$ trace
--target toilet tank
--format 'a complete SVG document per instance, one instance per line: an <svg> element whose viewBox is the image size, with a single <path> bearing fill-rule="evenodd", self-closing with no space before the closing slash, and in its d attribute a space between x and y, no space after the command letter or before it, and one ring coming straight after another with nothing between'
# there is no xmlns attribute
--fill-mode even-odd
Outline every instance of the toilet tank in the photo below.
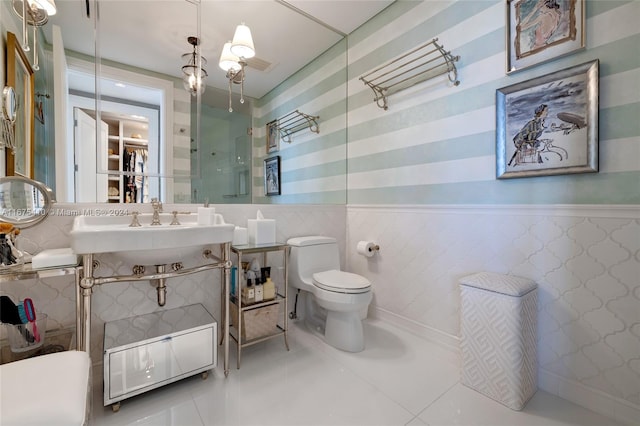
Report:
<svg viewBox="0 0 640 426"><path fill-rule="evenodd" d="M310 285L313 273L335 269L340 270L339 252L337 242L334 238L321 236L306 236L288 239L287 243L291 248L289 264L290 280L293 285L300 281Z"/></svg>

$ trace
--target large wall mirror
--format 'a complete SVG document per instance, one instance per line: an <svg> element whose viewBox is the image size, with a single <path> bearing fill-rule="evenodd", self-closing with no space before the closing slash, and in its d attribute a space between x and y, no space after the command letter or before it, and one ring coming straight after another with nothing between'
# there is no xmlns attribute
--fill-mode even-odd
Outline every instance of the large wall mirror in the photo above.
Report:
<svg viewBox="0 0 640 426"><path fill-rule="evenodd" d="M34 73L33 102L33 178L54 189L59 202L146 202L156 196L168 203L250 203L256 200L251 190L260 180L263 149L260 133L263 122L255 119L255 102L343 38L341 34L295 11L280 1L201 1L197 0L131 1L66 0L56 2L57 12L46 24L35 29L40 57L40 70ZM244 87L244 103L240 103L240 86L230 83L218 65L222 45L233 37L236 26L243 22L250 26L258 55L248 67ZM194 97L185 90L180 71L193 47L187 40L194 36L202 40L199 49L206 61L207 78L205 92ZM2 33L12 32L21 37L21 19L12 9L12 1L2 1ZM281 40L287 35L290 39L286 50ZM137 178L143 169L145 180Z"/></svg>

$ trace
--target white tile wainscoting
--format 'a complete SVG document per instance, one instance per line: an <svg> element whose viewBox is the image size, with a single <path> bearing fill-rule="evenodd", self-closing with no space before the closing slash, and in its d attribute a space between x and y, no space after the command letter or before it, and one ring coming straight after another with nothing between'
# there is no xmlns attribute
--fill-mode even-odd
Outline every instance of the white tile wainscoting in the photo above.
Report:
<svg viewBox="0 0 640 426"><path fill-rule="evenodd" d="M640 361L637 349L640 345L640 257L640 208L636 206L479 206L261 205L226 205L216 206L227 222L243 226L261 210L265 217L277 219L277 240L283 241L292 236L319 234L337 237L346 269L370 278L375 293L369 315L438 343L456 361L458 353L459 301L458 278L482 269L533 278L539 286L538 332L539 385L542 390L572 401L613 419L632 424L640 415ZM95 288L92 359L101 360L103 324L107 321L158 310L154 289L146 283L118 283ZM73 279L63 277L3 284L2 292L18 299L31 296L39 307L49 315L49 328L68 327L75 324ZM56 204L54 214L41 224L21 233L22 247L33 253L43 249L69 246L69 234L75 213L105 207L98 205ZM203 303L218 319L220 301L219 274L211 272L170 280L166 309L192 303ZM361 240L370 240L380 245L380 252L370 259L356 254L356 243ZM100 273L129 273L130 266L104 256ZM196 211L197 205L166 205L165 210ZM117 205L108 207L126 209L131 206Z"/></svg>
<svg viewBox="0 0 640 426"><path fill-rule="evenodd" d="M92 327L91 353L94 363L102 359L102 342L105 322L201 302L215 318L220 318L221 276L220 271L209 271L167 280L167 304L162 308L157 305L156 290L147 282L129 282L113 283L95 287L92 300ZM226 222L246 227L248 218L255 218L259 209L266 218L276 219L276 239L281 242L295 236L314 234L328 235L338 239L344 264L346 207L342 205L216 205L217 213L222 214ZM75 293L73 277L56 277L39 280L29 280L3 284L2 291L16 301L30 296L38 309L48 314L49 328L54 329L75 326ZM122 214L134 210L131 204L86 204L56 203L49 217L39 225L23 231L19 237L20 247L34 254L43 249L70 247L70 230L75 216L82 214ZM132 265L118 260L111 256L99 256L100 266L95 276L104 276L112 274L130 275ZM198 205L190 204L165 204L162 209L167 213L174 210L196 212ZM151 213L151 206L135 207L143 213ZM276 268L272 272L275 281L282 272ZM185 268L192 265L185 261ZM199 260L193 259L193 266Z"/></svg>
<svg viewBox="0 0 640 426"><path fill-rule="evenodd" d="M528 206L474 205L420 206L348 205L347 210L347 263L351 271L365 276L373 283L374 299L369 314L409 329L456 351L459 338L459 278L483 270L528 277L538 283L538 359L540 388L621 421L636 422L640 417L640 235L640 206ZM369 259L356 254L355 245L362 240L373 241L381 247L379 253Z"/></svg>

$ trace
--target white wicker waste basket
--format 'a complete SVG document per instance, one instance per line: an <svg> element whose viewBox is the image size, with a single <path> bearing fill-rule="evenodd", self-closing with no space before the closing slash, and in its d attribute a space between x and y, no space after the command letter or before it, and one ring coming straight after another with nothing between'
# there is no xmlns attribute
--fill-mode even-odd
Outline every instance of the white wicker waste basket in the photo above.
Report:
<svg viewBox="0 0 640 426"><path fill-rule="evenodd" d="M489 272L482 272L460 279L461 301L461 343L462 365L461 383L515 410L521 410L537 390L536 322L537 314L537 284L529 279Z"/></svg>

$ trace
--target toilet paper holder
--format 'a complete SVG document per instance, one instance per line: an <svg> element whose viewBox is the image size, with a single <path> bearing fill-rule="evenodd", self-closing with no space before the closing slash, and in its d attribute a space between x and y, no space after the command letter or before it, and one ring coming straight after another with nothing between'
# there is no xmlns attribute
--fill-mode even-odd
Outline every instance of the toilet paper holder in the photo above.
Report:
<svg viewBox="0 0 640 426"><path fill-rule="evenodd" d="M366 241L358 241L356 248L357 253L362 255L366 257L371 257L380 250L380 246L372 242Z"/></svg>

